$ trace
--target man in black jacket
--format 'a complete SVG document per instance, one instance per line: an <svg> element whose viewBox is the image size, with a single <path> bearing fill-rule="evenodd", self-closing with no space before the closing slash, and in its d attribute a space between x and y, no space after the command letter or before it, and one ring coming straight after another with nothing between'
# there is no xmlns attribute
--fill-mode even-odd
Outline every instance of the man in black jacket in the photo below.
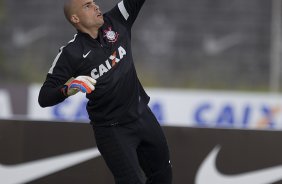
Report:
<svg viewBox="0 0 282 184"><path fill-rule="evenodd" d="M113 9L103 15L98 6L92 0L66 0L64 7L64 12L67 19L78 31L74 37L65 47L61 47L60 51L48 73L39 95L39 104L43 107L52 106L61 102L69 96L76 94L78 92L85 92L88 99L87 110L95 135L97 146L110 170L114 176L116 184L144 184L143 171L146 176L146 184L170 184L172 179L172 174L168 147L165 137L159 124L148 106L149 98L142 86L137 76L133 61L131 49L131 28L145 0L124 0L118 3Z"/></svg>

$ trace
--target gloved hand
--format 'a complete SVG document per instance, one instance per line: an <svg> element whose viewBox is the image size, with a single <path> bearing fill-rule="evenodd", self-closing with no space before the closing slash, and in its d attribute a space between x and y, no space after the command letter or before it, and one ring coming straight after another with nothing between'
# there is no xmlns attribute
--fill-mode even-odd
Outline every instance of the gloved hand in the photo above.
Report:
<svg viewBox="0 0 282 184"><path fill-rule="evenodd" d="M96 80L88 76L78 76L73 80L68 83L63 90L63 94L66 96L70 96L75 94L80 91L80 92L87 93L91 93L95 88Z"/></svg>

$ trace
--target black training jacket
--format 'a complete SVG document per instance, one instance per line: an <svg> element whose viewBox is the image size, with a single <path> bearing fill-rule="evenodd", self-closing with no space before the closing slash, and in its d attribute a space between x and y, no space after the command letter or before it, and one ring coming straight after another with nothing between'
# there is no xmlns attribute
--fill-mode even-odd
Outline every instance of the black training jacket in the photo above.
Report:
<svg viewBox="0 0 282 184"><path fill-rule="evenodd" d="M134 66L131 48L131 28L145 0L124 0L119 3L111 10L104 14L104 24L99 30L98 36L95 40L89 35L79 31L69 43L64 47L62 47L47 75L46 80L41 88L38 99L39 103L42 107L52 106L61 102L67 98L61 91L67 81L72 77L76 77L82 75L90 76L97 80L97 83L94 91L86 96L88 98L87 109L91 122L96 125L106 125L116 123L123 123L135 120L138 116L138 106L141 99L144 103L149 103L149 98L140 83Z"/></svg>

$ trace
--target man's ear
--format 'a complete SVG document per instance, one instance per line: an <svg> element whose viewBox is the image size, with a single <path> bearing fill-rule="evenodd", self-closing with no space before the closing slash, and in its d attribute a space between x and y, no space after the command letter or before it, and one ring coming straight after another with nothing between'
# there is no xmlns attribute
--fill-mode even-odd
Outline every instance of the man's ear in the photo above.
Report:
<svg viewBox="0 0 282 184"><path fill-rule="evenodd" d="M77 23L80 21L77 15L73 14L75 15L72 15L70 19L72 23L76 24Z"/></svg>

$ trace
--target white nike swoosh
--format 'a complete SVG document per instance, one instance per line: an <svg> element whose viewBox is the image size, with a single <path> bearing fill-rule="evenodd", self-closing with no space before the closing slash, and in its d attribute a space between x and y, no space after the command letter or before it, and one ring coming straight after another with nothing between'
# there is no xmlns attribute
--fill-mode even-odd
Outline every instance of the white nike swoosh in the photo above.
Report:
<svg viewBox="0 0 282 184"><path fill-rule="evenodd" d="M268 184L276 182L282 179L282 165L259 170L247 172L246 173L230 175L223 174L218 171L216 167L216 158L220 149L220 146L216 146L209 154L203 162L200 167L197 173L196 178L196 184Z"/></svg>
<svg viewBox="0 0 282 184"><path fill-rule="evenodd" d="M86 54L83 54L83 58L85 58L90 54L91 50Z"/></svg>
<svg viewBox="0 0 282 184"><path fill-rule="evenodd" d="M45 176L64 169L78 164L96 157L101 156L97 148L85 149L87 150L78 151L62 155L52 157L33 161L25 163L14 165L8 166L0 164L0 184L20 184L28 182Z"/></svg>

